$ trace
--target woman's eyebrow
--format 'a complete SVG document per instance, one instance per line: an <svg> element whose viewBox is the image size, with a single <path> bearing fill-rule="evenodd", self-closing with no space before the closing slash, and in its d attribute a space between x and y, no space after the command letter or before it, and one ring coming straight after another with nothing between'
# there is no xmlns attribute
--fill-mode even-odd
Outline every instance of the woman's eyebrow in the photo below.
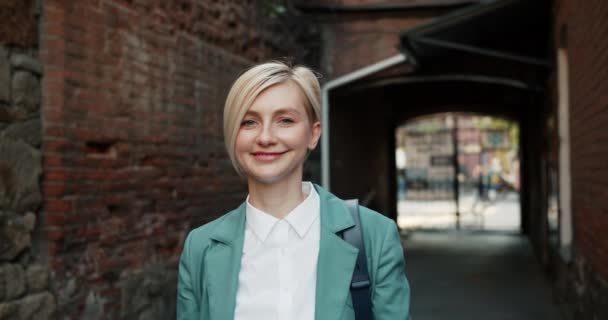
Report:
<svg viewBox="0 0 608 320"><path fill-rule="evenodd" d="M245 114L245 116L252 116L259 117L259 113L255 111L251 110L248 110Z"/></svg>
<svg viewBox="0 0 608 320"><path fill-rule="evenodd" d="M301 111L294 107L283 107L273 111L273 115L279 114L290 113L294 113L298 115L301 115ZM254 110L249 110L244 114L246 115L260 117L260 113Z"/></svg>
<svg viewBox="0 0 608 320"><path fill-rule="evenodd" d="M290 113L294 113L300 115L301 113L297 108L293 107L285 107L277 110L275 110L274 114Z"/></svg>

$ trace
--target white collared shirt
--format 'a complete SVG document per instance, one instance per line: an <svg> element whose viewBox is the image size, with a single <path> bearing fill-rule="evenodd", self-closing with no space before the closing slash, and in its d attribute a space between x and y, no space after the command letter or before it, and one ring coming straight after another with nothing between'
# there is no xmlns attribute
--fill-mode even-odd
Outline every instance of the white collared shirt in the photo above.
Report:
<svg viewBox="0 0 608 320"><path fill-rule="evenodd" d="M290 212L285 218L280 220L252 206L247 198L245 237L236 300L235 320L257 319L272 320L314 320L315 308L316 278L320 236L320 199L311 182L302 182L303 193L308 194L305 200Z"/></svg>

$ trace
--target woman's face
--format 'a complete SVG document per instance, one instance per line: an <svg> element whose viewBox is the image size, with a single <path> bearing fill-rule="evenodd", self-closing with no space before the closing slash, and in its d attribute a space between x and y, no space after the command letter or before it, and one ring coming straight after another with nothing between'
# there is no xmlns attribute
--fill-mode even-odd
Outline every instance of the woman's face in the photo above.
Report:
<svg viewBox="0 0 608 320"><path fill-rule="evenodd" d="M264 183L273 183L295 178L301 179L303 163L309 149L314 149L318 142L321 131L320 122L311 123L304 104L305 99L295 83L288 81L269 87L259 94L243 118L236 138L235 153L238 162L249 178Z"/></svg>

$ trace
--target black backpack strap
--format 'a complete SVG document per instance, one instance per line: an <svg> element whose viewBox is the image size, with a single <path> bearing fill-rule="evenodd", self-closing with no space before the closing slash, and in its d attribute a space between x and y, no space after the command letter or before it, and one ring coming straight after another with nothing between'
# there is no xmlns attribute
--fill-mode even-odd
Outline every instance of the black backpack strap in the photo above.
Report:
<svg viewBox="0 0 608 320"><path fill-rule="evenodd" d="M355 225L351 228L343 231L342 236L345 241L359 249L358 255L351 283L351 293L353 305L355 313L355 319L360 320L369 320L373 319L372 307L370 291L370 285L365 248L359 214L357 198L352 200L346 200L345 202L353 218Z"/></svg>

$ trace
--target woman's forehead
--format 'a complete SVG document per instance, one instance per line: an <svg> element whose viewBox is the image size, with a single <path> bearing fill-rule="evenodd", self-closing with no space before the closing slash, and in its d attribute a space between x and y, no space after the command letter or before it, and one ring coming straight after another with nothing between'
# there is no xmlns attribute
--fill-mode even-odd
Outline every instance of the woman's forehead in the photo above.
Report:
<svg viewBox="0 0 608 320"><path fill-rule="evenodd" d="M303 96L298 86L290 82L284 82L272 86L266 89L259 94L248 109L248 113L253 112L259 113L262 112L275 112L279 111L304 113L306 111Z"/></svg>

